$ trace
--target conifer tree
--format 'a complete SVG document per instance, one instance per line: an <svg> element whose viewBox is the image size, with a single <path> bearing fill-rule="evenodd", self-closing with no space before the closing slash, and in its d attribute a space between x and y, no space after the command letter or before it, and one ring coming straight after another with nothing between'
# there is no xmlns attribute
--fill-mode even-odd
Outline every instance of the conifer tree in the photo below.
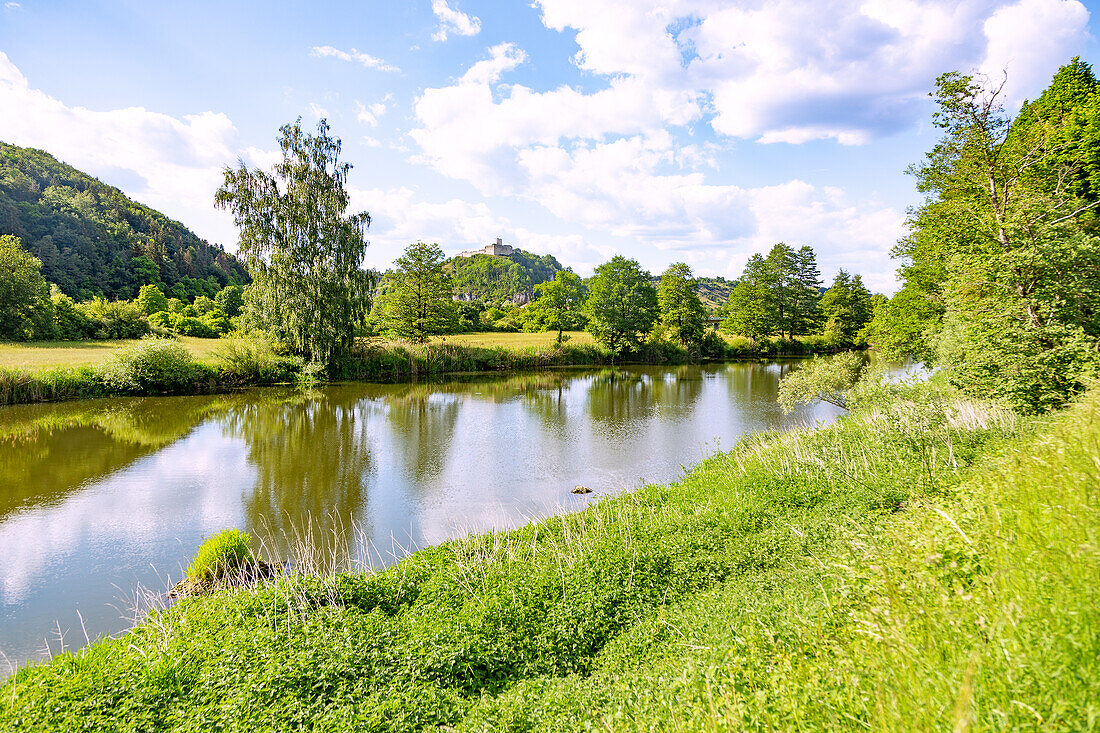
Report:
<svg viewBox="0 0 1100 733"><path fill-rule="evenodd" d="M403 255L395 261L396 269L390 276L392 287L379 305L383 312L383 327L389 335L415 342L426 342L430 336L454 332L457 327L457 310L453 300L450 279L442 268L446 257L438 245L419 241L408 246Z"/></svg>

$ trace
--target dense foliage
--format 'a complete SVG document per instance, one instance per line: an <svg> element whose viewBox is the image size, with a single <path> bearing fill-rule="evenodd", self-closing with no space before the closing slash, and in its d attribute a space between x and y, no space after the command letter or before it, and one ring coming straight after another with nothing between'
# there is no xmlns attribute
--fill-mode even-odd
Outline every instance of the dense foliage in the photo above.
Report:
<svg viewBox="0 0 1100 733"><path fill-rule="evenodd" d="M706 314L702 303L697 293L697 283L689 266L683 262L672 264L661 277L657 290L657 299L660 323L666 330L668 337L677 341L683 345L696 344L702 340L706 327Z"/></svg>
<svg viewBox="0 0 1100 733"><path fill-rule="evenodd" d="M655 323L658 315L656 292L649 281L649 275L643 271L637 261L616 255L610 261L595 268L595 272L588 284L589 291L585 309L588 320L587 329L597 341L615 353L627 352L637 349Z"/></svg>
<svg viewBox="0 0 1100 733"><path fill-rule="evenodd" d="M944 136L912 172L926 201L910 213L910 235L896 246L904 288L877 312L871 331L875 343L888 353L917 355L944 367L956 384L973 393L999 397L1020 408L1036 411L1056 406L1081 391L1100 366L1100 244L1096 234L1100 196L1100 89L1090 67L1076 58L1056 74L1049 88L1012 118L1002 108L1002 85L954 72L939 77L934 95L938 108L934 120Z"/></svg>
<svg viewBox="0 0 1100 733"><path fill-rule="evenodd" d="M819 301L820 275L816 262L816 255L811 247L805 245L797 251L781 241L774 245L766 257L758 254L752 255L747 262L744 273L733 290L728 303L722 311L726 315L721 327L728 332L741 334L754 339L775 334L790 337L818 332L822 319Z"/></svg>
<svg viewBox="0 0 1100 733"><path fill-rule="evenodd" d="M396 268L389 276L389 288L378 300L377 307L381 311L385 332L394 337L420 343L434 335L452 333L456 330L457 315L450 278L444 270L445 257L438 245L418 241L408 246L402 256L395 261Z"/></svg>
<svg viewBox="0 0 1100 733"><path fill-rule="evenodd" d="M271 173L245 166L224 170L225 181L214 199L219 207L230 209L240 230L240 251L254 280L248 291L248 314L252 324L277 336L307 360L327 367L350 350L369 309L374 278L361 268L366 246L363 234L371 219L367 212L345 215L349 202L345 186L351 165L340 161L341 140L329 136L327 121L319 121L316 136L302 132L300 121L281 127L278 141L283 156Z"/></svg>
<svg viewBox="0 0 1100 733"><path fill-rule="evenodd" d="M533 298L535 285L553 279L555 273L563 269L559 262L551 255L539 256L516 248L511 255L493 256L479 253L469 257L455 257L446 262L445 268L450 276L455 295L463 299L498 305L508 300L526 302Z"/></svg>
<svg viewBox="0 0 1100 733"><path fill-rule="evenodd" d="M220 247L206 243L181 224L124 196L120 191L62 163L46 152L0 143L0 234L11 234L21 239L25 248L43 263L42 274L47 281L58 285L65 294L81 302L98 295L109 299L134 298L140 285L159 282L176 297L188 300L205 292L211 294L230 282L244 284L248 279L242 264Z"/></svg>

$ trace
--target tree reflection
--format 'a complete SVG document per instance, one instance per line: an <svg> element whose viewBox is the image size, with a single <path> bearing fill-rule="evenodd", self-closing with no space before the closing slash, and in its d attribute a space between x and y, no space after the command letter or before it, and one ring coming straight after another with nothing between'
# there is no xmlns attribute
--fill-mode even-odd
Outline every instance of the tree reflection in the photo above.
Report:
<svg viewBox="0 0 1100 733"><path fill-rule="evenodd" d="M32 405L3 408L0 440L0 519L17 509L58 501L81 488L126 468L140 458L153 453L188 435L199 423L234 399L227 397L153 397L87 401L66 404Z"/></svg>
<svg viewBox="0 0 1100 733"><path fill-rule="evenodd" d="M370 403L359 390L335 388L320 392L285 392L270 394L230 410L223 419L226 431L243 439L248 446L248 456L257 473L256 483L244 502L245 526L264 540L272 550L287 554L296 540L304 540L321 556L340 546L355 523L363 518L372 466L370 444L364 432L363 411Z"/></svg>

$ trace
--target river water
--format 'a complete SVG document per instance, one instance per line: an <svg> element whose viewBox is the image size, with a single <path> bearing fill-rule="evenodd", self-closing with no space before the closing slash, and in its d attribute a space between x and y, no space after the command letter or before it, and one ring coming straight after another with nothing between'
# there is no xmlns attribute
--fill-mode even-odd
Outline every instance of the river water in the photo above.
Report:
<svg viewBox="0 0 1100 733"><path fill-rule="evenodd" d="M821 404L784 417L776 402L778 381L794 362L750 363L557 371L426 384L345 384L308 391L268 389L218 396L102 399L59 404L0 408L0 648L12 667L85 644L85 639L125 630L137 587L160 593L179 577L203 538L229 526L247 531L274 556L284 557L293 541L304 541L322 555L345 543L361 564L390 562L409 551L473 531L516 526L534 518L582 508L588 503L651 482L666 482L682 477L684 469L751 432L834 419L839 410ZM569 492L579 483L594 491L582 497Z"/></svg>

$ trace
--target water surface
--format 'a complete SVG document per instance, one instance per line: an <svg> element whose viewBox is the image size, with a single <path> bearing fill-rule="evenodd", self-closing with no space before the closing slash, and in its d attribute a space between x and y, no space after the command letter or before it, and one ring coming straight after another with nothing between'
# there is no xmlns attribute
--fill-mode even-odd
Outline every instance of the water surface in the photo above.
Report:
<svg viewBox="0 0 1100 733"><path fill-rule="evenodd" d="M824 404L784 417L776 404L777 382L791 364L776 362L552 372L431 384L348 384L306 392L274 388L221 396L112 399L0 408L0 648L15 665L60 650L59 628L67 649L127 627L126 612L137 586L163 591L190 559L202 538L226 527L238 527L258 537L278 555L305 526L313 527L312 543L322 552L337 536L349 537L361 562L384 560L468 532L515 525L554 513L577 510L594 500L648 483L676 480L685 468L750 432L834 418L838 410ZM595 493L579 497L569 492L578 483L592 488Z"/></svg>

